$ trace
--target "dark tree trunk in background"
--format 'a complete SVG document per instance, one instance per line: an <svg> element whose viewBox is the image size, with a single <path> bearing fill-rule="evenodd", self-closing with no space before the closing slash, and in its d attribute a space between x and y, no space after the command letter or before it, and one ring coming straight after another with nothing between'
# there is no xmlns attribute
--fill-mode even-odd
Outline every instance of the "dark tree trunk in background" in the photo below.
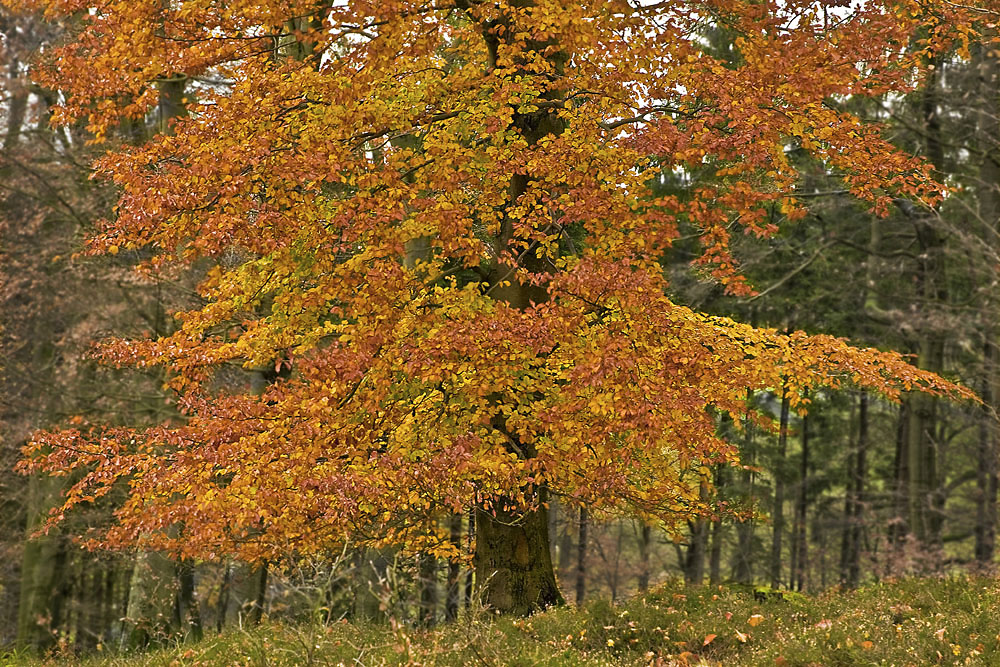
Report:
<svg viewBox="0 0 1000 667"><path fill-rule="evenodd" d="M474 543L476 531L476 521L475 519L476 513L474 509L470 509L467 513L467 552L471 555L475 553L474 548ZM464 593L464 600L466 609L469 609L472 603L474 590L475 578L475 570L470 570L467 574Z"/></svg>
<svg viewBox="0 0 1000 667"><path fill-rule="evenodd" d="M793 534L793 544L790 583L790 588L800 591L804 589L807 567L808 544L807 535L807 521L809 478L809 444L808 417L803 415L801 422L801 455L799 485L796 501Z"/></svg>
<svg viewBox="0 0 1000 667"><path fill-rule="evenodd" d="M445 619L452 622L458 618L460 599L460 586L461 564L456 560L451 560L448 565L446 601L445 606ZM456 551L461 551L462 531L462 514L455 514L449 517L449 539Z"/></svg>
<svg viewBox="0 0 1000 667"><path fill-rule="evenodd" d="M419 611L419 622L425 627L431 627L437 622L438 592L438 564L436 558L428 554L423 554L418 558Z"/></svg>
<svg viewBox="0 0 1000 667"><path fill-rule="evenodd" d="M256 568L253 572L253 581L255 585L255 594L252 600L252 606L248 615L248 620L251 625L257 625L261 622L266 605L268 586L269 566L265 563Z"/></svg>
<svg viewBox="0 0 1000 667"><path fill-rule="evenodd" d="M177 607L176 620L184 635L196 641L202 639L203 631L199 604L195 592L195 569L193 563L188 560L181 560L177 565L177 575L179 588L176 600Z"/></svg>
<svg viewBox="0 0 1000 667"><path fill-rule="evenodd" d="M917 543L934 551L939 547L942 516L940 510L936 431L938 426L938 398L914 391L908 399L907 457L908 461L908 530ZM915 280L918 295L928 307L945 303L947 298L944 255L945 239L935 225L934 217L904 205L903 210L912 222L919 250ZM922 99L922 110L927 159L939 170L943 168L944 160L939 111L941 75L939 66L929 73ZM926 318L916 335L917 366L939 374L943 370L945 341L941 325ZM927 563L933 570L937 563Z"/></svg>
<svg viewBox="0 0 1000 667"><path fill-rule="evenodd" d="M993 379L996 373L996 364L992 342L988 340L984 347L984 377L980 396L984 404L978 430L977 502L974 555L976 561L982 568L991 568L994 562L996 538L998 480L997 445L996 438L997 430L994 418L989 412L994 403L993 388Z"/></svg>
<svg viewBox="0 0 1000 667"><path fill-rule="evenodd" d="M846 586L853 588L859 584L861 575L861 551L864 534L864 513L866 506L867 460L869 441L869 395L863 391L859 396L858 417L858 436L855 457L855 465L850 483L853 483L853 510L850 518L849 529L850 533L849 548L846 571Z"/></svg>
<svg viewBox="0 0 1000 667"><path fill-rule="evenodd" d="M754 523L753 519L749 517L737 523L736 527L737 535L737 546L733 571L733 578L737 583L748 584L753 582L753 551ZM744 467L742 471L742 484L746 502L749 507L754 501L754 487L755 475L751 468L755 463L755 447L752 421L749 417L744 420L744 434L740 456ZM752 399L752 393L748 391L747 396L748 404Z"/></svg>
<svg viewBox="0 0 1000 667"><path fill-rule="evenodd" d="M581 605L585 599L586 591L586 577L587 573L586 564L588 534L588 527L589 519L587 507L581 507L579 511L579 516L577 550L576 579L576 604Z"/></svg>
<svg viewBox="0 0 1000 667"><path fill-rule="evenodd" d="M650 577L651 573L650 568L651 532L651 527L646 521L642 521L640 526L639 535L639 553L640 567L638 577L638 589L640 593L645 593L649 590Z"/></svg>
<svg viewBox="0 0 1000 667"><path fill-rule="evenodd" d="M784 514L785 470L789 414L789 397L783 387L780 412L777 460L774 465L775 486L772 516L773 534L769 572L771 588L777 588L781 585L782 565L782 546L785 520Z"/></svg>
<svg viewBox="0 0 1000 667"><path fill-rule="evenodd" d="M986 312L983 336L983 364L981 396L984 404L979 426L977 482L977 518L975 536L975 558L980 567L992 569L994 564L996 536L998 479L997 423L992 411L996 409L997 386L1000 381L997 356L998 306L995 296L984 305ZM994 250L1000 246L995 236L1000 228L1000 98L1000 56L995 45L987 43L979 46L973 51L980 86L978 120L978 147L982 153L978 176L979 216L984 227L991 232L991 246ZM989 296L995 295L994 285L1000 278L994 262L988 274L990 279ZM995 38L995 29L988 34Z"/></svg>

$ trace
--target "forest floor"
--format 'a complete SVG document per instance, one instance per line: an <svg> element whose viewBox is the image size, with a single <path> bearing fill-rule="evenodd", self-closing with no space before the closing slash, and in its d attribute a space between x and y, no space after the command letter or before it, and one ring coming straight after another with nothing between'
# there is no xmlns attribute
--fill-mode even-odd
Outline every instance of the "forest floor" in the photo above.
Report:
<svg viewBox="0 0 1000 667"><path fill-rule="evenodd" d="M85 660L54 657L42 662L0 656L0 664L79 664L95 667L246 665L258 666L363 665L726 665L803 665L1000 665L1000 579L954 577L889 581L846 592L833 591L815 596L728 587L687 588L673 584L615 606L597 599L580 609L568 606L523 619L496 619L484 614L426 631L392 624L362 625L341 622L328 625L267 622L252 630L232 630L191 643L128 656L95 656Z"/></svg>

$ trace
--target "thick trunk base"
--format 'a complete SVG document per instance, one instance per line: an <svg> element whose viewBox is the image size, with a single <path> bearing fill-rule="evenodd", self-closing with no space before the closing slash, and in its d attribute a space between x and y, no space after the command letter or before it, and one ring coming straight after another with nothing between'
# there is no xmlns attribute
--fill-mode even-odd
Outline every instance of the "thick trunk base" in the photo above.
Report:
<svg viewBox="0 0 1000 667"><path fill-rule="evenodd" d="M497 613L524 616L547 607L565 603L557 587L549 549L547 510L542 507L516 516L500 512L495 516L490 512L478 510L476 514L476 549L474 560L477 585L483 604Z"/></svg>

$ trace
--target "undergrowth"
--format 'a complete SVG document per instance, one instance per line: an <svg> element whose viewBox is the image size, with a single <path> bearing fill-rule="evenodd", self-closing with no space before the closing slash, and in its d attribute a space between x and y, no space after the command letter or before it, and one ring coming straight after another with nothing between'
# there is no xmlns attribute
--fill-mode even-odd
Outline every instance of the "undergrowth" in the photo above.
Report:
<svg viewBox="0 0 1000 667"><path fill-rule="evenodd" d="M694 589L674 584L616 606L599 599L580 608L562 607L524 619L494 618L483 612L429 631L398 624L285 624L273 619L252 630L231 630L193 644L182 644L134 655L96 655L86 659L51 656L42 661L9 654L5 664L83 664L92 667L188 666L437 665L726 665L830 666L895 665L1000 665L1000 581L988 578L955 577L936 579L908 579L871 585L856 591L832 591L816 597L726 586Z"/></svg>

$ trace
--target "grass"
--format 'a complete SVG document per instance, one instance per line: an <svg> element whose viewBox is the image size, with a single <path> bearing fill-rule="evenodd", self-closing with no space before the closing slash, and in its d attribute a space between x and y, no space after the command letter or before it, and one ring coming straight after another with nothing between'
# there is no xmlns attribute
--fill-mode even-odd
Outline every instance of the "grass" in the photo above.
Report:
<svg viewBox="0 0 1000 667"><path fill-rule="evenodd" d="M232 630L194 644L173 646L141 654L94 657L70 661L55 656L41 662L9 655L2 664L81 664L93 667L186 666L437 665L721 665L848 666L879 665L1000 665L1000 581L988 578L955 577L936 579L908 579L871 585L852 592L833 591L817 596L772 593L729 587L689 589L675 583L617 606L598 600L579 608L565 607L523 619L492 618L485 614L428 631L393 624L362 625L343 622L330 625L293 625L270 621L251 631Z"/></svg>

